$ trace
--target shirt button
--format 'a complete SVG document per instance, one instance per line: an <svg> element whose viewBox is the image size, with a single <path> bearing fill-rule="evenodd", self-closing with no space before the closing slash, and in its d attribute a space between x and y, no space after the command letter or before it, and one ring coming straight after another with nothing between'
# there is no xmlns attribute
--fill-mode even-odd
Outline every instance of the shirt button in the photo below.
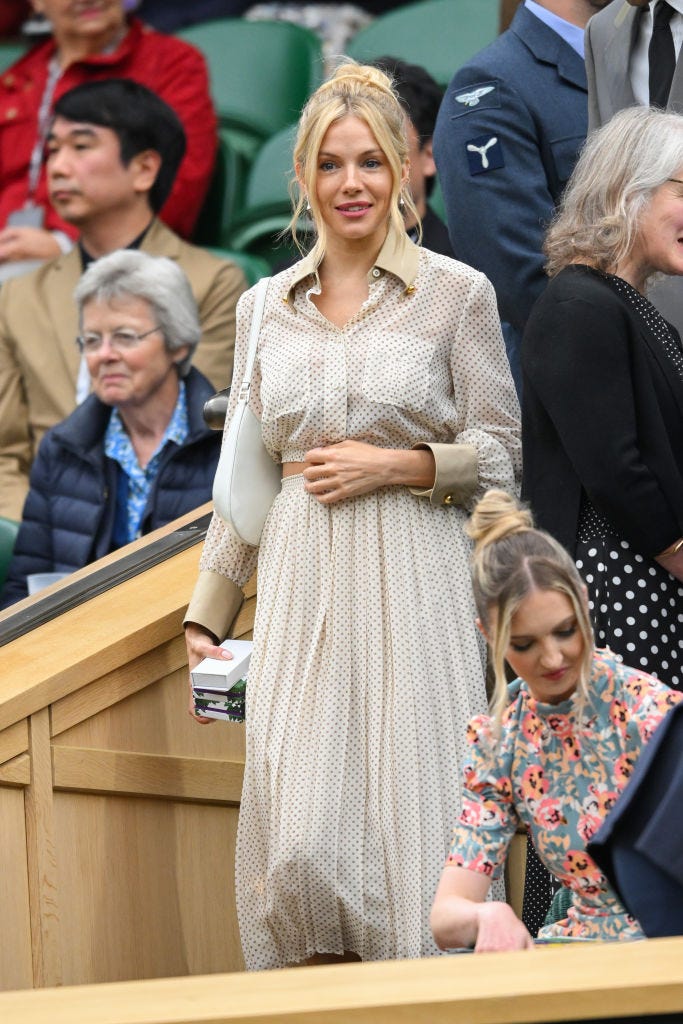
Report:
<svg viewBox="0 0 683 1024"><path fill-rule="evenodd" d="M12 120L16 118L18 113L17 108L9 108L6 112L6 120Z"/></svg>
<svg viewBox="0 0 683 1024"><path fill-rule="evenodd" d="M449 506L453 504L454 500L453 495L449 493L449 494L445 495L443 499L443 504Z"/></svg>
<svg viewBox="0 0 683 1024"><path fill-rule="evenodd" d="M372 276L375 278L379 278L381 275L381 271L379 268L375 267L372 271Z"/></svg>

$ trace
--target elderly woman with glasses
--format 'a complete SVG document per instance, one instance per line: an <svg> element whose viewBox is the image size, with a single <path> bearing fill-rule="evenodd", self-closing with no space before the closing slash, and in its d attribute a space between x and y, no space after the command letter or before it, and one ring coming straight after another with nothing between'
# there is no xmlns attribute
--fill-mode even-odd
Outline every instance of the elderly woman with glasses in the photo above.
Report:
<svg viewBox="0 0 683 1024"><path fill-rule="evenodd" d="M208 429L202 418L203 405L215 390L190 363L201 333L195 301L183 271L171 260L125 249L91 264L75 291L82 333L77 340L93 391L72 414L45 434L32 469L30 486L1 604L3 608L27 595L27 575L72 572L209 500L220 447L220 435Z"/></svg>

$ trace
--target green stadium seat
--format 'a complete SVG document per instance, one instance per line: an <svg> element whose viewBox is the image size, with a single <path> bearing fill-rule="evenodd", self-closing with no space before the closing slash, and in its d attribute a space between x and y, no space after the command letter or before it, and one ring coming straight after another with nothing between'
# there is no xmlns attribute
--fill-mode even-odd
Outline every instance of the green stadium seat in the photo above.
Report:
<svg viewBox="0 0 683 1024"><path fill-rule="evenodd" d="M219 129L219 141L212 179L191 239L197 244L203 246L221 245L224 236L235 217L242 204L249 164L244 155L236 151L230 141L226 129Z"/></svg>
<svg viewBox="0 0 683 1024"><path fill-rule="evenodd" d="M380 16L353 37L347 47L347 54L360 62L369 61L383 55L390 55L424 67L441 85L446 86L457 69L499 34L500 0L423 0L396 9Z"/></svg>
<svg viewBox="0 0 683 1024"><path fill-rule="evenodd" d="M22 57L29 47L25 44L21 43L9 43L5 42L0 44L0 75L13 64Z"/></svg>
<svg viewBox="0 0 683 1024"><path fill-rule="evenodd" d="M13 551L16 537L19 527L19 523L4 517L0 517L0 588L4 585Z"/></svg>
<svg viewBox="0 0 683 1024"><path fill-rule="evenodd" d="M250 159L263 141L285 126L296 122L307 98L323 79L322 47L318 37L303 27L285 21L253 21L226 18L199 24L183 30L177 35L202 51L208 63L212 94L220 122L234 148Z"/></svg>
<svg viewBox="0 0 683 1024"><path fill-rule="evenodd" d="M207 251L222 259L233 261L242 269L250 287L257 283L259 279L270 274L271 270L268 262L257 255L241 251L216 247L207 247Z"/></svg>
<svg viewBox="0 0 683 1024"><path fill-rule="evenodd" d="M293 175L292 156L296 128L291 126L276 133L258 151L248 175L242 206L228 230L224 239L231 248L256 253L266 259L272 267L299 254L290 236L280 237L290 221L292 209L289 191L289 183Z"/></svg>

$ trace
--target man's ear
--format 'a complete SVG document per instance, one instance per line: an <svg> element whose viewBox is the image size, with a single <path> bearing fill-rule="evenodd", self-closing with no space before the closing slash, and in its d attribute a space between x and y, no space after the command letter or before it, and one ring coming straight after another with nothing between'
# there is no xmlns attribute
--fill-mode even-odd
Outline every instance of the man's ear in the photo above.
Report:
<svg viewBox="0 0 683 1024"><path fill-rule="evenodd" d="M162 164L162 158L156 150L150 149L137 154L132 158L130 166L134 173L133 183L136 192L147 193L152 189Z"/></svg>
<svg viewBox="0 0 683 1024"><path fill-rule="evenodd" d="M430 138L419 150L420 161L422 172L425 177L433 177L437 171L433 153L433 144Z"/></svg>

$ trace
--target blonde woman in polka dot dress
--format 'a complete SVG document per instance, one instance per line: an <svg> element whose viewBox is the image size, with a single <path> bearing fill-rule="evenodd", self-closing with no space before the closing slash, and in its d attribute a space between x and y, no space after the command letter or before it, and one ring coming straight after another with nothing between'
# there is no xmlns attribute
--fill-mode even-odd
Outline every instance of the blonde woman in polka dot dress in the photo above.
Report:
<svg viewBox="0 0 683 1024"><path fill-rule="evenodd" d="M347 63L312 97L302 115L294 155L298 193L294 222L308 206L318 235L311 254L270 280L250 396L268 450L282 466L283 484L265 525L259 550L238 543L216 516L207 535L198 583L187 615L189 660L220 655L215 641L226 634L242 599L240 589L258 565L258 600L247 702L247 758L237 844L237 906L246 966L255 969L348 958L377 959L436 954L428 923L429 908L459 801L457 780L468 719L486 706L484 682L485 653L477 636L469 572L470 542L464 530L468 510L485 489L497 485L514 492L520 465L518 407L503 345L492 286L479 272L414 245L404 232L401 207L411 205L403 114L388 78L376 69ZM238 306L235 380L241 380L254 293L248 292Z"/></svg>
<svg viewBox="0 0 683 1024"><path fill-rule="evenodd" d="M524 490L539 523L569 548L587 583L597 642L609 645L635 667L659 676L678 689L683 689L683 352L679 334L646 298L647 285L656 273L683 275L683 117L647 108L633 108L620 113L590 137L570 181L561 210L546 239L550 284L532 312L523 342L524 396L523 402Z"/></svg>

